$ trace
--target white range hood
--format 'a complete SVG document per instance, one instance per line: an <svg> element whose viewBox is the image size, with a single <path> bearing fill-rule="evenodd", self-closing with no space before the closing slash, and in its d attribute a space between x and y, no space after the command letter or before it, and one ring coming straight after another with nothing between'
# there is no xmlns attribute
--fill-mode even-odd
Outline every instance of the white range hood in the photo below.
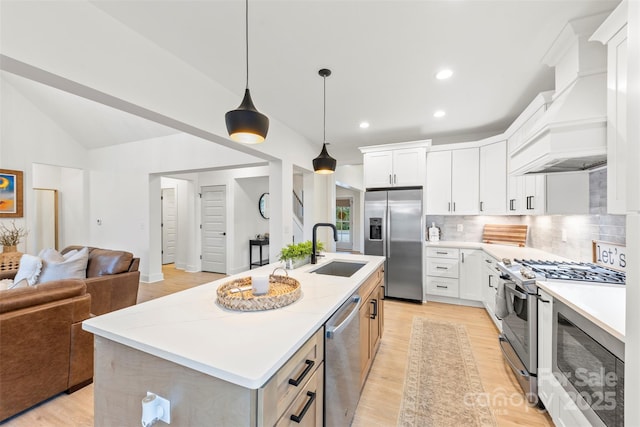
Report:
<svg viewBox="0 0 640 427"><path fill-rule="evenodd" d="M606 50L602 44L588 41L588 38L604 19L607 15L603 14L572 21L567 24L543 59L544 64L555 67L556 89L552 101L543 115L532 125L523 142L518 148L510 152L510 173L517 175L529 173L543 173L585 170L605 164L607 152L606 139L607 78L606 73Z"/></svg>

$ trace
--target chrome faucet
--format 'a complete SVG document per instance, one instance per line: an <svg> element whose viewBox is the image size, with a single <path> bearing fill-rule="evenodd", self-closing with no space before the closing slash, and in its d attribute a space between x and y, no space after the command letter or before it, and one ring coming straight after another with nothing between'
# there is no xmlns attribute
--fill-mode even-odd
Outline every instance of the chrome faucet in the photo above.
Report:
<svg viewBox="0 0 640 427"><path fill-rule="evenodd" d="M338 242L338 237L337 230L334 224L328 223L318 223L313 226L312 239L312 245L311 264L316 264L318 256L316 252L317 242L316 232L317 228L322 226L331 227L333 230L334 237L334 241Z"/></svg>

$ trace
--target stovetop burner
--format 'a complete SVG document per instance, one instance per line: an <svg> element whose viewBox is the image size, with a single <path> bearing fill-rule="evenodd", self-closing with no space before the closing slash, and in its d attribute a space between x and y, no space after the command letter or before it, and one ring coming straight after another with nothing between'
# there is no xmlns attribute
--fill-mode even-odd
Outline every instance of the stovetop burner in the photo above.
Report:
<svg viewBox="0 0 640 427"><path fill-rule="evenodd" d="M624 285L626 278L625 273L590 263L562 262L535 260L522 260L514 259L515 262L524 266L541 276L546 280L557 280L580 281L596 283L604 283Z"/></svg>

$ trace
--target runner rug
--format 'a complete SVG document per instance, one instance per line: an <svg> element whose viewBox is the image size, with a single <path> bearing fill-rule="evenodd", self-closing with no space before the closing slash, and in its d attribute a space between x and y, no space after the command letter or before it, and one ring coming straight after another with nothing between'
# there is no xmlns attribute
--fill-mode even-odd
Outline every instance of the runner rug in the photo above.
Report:
<svg viewBox="0 0 640 427"><path fill-rule="evenodd" d="M407 427L473 426L497 426L496 421L488 404L489 398L484 392L465 326L461 324L434 320L414 316L412 328L403 397L397 426Z"/></svg>

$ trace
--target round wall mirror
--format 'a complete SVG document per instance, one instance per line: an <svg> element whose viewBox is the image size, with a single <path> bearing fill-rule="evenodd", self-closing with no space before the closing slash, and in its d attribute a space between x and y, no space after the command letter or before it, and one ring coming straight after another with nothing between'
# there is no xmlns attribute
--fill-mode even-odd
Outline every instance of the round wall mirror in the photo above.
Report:
<svg viewBox="0 0 640 427"><path fill-rule="evenodd" d="M259 203L259 211L262 217L266 219L269 219L269 193L264 193L260 196Z"/></svg>

